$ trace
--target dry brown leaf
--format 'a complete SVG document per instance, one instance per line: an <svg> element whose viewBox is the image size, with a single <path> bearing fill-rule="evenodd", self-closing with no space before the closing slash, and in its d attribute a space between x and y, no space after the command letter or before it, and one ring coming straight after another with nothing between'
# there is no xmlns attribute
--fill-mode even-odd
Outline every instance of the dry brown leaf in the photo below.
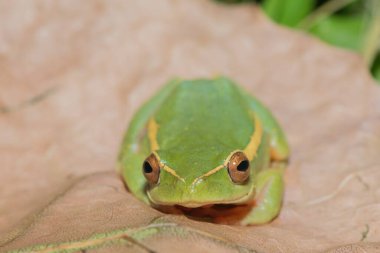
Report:
<svg viewBox="0 0 380 253"><path fill-rule="evenodd" d="M206 0L116 1L4 1L0 3L0 162L1 166L0 189L0 251L13 250L39 244L71 243L58 246L62 248L75 244L100 244L99 233L105 242L119 241L111 246L88 250L99 252L147 252L146 247L161 252L237 252L380 252L380 155L380 91L371 79L358 56L333 48L303 34L278 27L270 22L253 6L226 6ZM226 75L242 84L271 108L286 130L292 149L291 163L287 171L285 200L280 216L271 224L255 227L226 226L191 220L181 215L165 215L141 203L128 193L114 170L116 157L125 128L136 109L169 79L175 76L185 78L213 76L217 74ZM158 227L163 231L160 235L143 238L139 244L130 245L139 228L148 232Z"/></svg>

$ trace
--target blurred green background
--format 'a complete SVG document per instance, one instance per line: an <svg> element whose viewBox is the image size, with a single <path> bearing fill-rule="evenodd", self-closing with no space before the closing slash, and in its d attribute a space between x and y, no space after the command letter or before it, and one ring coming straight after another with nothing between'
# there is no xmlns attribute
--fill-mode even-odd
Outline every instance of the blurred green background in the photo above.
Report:
<svg viewBox="0 0 380 253"><path fill-rule="evenodd" d="M354 51L361 55L365 61L374 78L380 83L380 0L215 0L228 4L250 3L259 4L266 14L274 21L282 25L305 31L332 45Z"/></svg>

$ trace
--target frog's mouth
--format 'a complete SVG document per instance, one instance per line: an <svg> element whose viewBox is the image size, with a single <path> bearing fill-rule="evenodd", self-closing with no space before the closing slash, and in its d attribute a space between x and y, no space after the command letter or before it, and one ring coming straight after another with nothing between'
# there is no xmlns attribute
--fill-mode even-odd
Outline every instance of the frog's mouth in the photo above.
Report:
<svg viewBox="0 0 380 253"><path fill-rule="evenodd" d="M157 194L157 191L153 196L151 191L147 190L146 193L149 200L152 205L157 206L180 206L184 208L191 209L203 208L209 206L217 205L218 206L228 206L243 205L246 203L250 203L254 200L256 187L252 187L249 191L244 193L240 195L235 196L228 199L227 200L218 198L211 198L200 200L194 200L191 194L186 194L182 196L181 201L176 201L170 198L166 198L162 197L168 195L163 195Z"/></svg>
<svg viewBox="0 0 380 253"><path fill-rule="evenodd" d="M206 221L223 224L236 224L236 223L246 217L256 203L252 202L248 204L235 205L231 204L215 204L202 206L194 208L191 208L178 205L172 206L159 205L155 206L155 208L165 213L172 214L179 214L184 215L192 219Z"/></svg>

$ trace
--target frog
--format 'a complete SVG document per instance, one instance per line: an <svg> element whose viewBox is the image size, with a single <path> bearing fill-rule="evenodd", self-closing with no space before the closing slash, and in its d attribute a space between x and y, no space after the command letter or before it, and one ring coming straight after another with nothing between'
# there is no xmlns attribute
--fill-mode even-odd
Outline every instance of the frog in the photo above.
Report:
<svg viewBox="0 0 380 253"><path fill-rule="evenodd" d="M140 108L132 118L121 145L117 167L129 191L140 200L153 207L178 206L190 209L216 205L249 205L251 209L237 222L241 225L259 225L271 222L279 213L282 206L284 191L284 172L287 167L290 151L286 136L277 120L265 105L228 77L220 76L213 78L183 79L176 78L170 81L155 95Z"/></svg>

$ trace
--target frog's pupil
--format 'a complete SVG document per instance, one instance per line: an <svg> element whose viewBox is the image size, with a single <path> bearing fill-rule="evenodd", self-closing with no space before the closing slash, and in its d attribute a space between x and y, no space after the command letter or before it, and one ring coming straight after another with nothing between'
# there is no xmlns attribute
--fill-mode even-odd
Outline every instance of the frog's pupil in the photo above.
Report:
<svg viewBox="0 0 380 253"><path fill-rule="evenodd" d="M143 167L144 173L152 173L153 171L153 169L149 163L150 162L145 161L143 164Z"/></svg>
<svg viewBox="0 0 380 253"><path fill-rule="evenodd" d="M237 166L237 170L240 171L246 171L249 167L249 162L248 160L244 160Z"/></svg>

